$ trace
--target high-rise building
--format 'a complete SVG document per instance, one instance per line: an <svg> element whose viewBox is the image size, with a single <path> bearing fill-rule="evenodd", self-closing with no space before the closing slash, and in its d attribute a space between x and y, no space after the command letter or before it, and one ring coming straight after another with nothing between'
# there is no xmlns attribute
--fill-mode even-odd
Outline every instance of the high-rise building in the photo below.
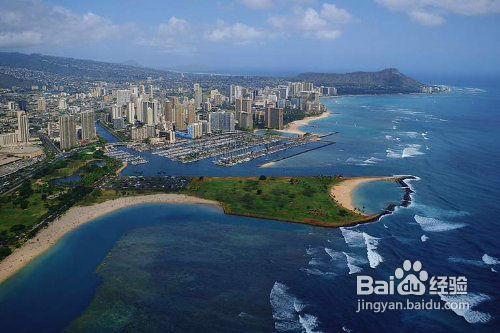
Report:
<svg viewBox="0 0 500 333"><path fill-rule="evenodd" d="M74 116L70 115L64 115L59 117L60 137L60 148L64 150L69 149L77 145L77 137L76 124L74 118Z"/></svg>
<svg viewBox="0 0 500 333"><path fill-rule="evenodd" d="M82 140L92 140L96 138L95 114L93 111L85 111L87 112L82 112L81 116L82 134Z"/></svg>
<svg viewBox="0 0 500 333"><path fill-rule="evenodd" d="M187 120L188 124L191 124L197 122L196 115L196 111L195 104L191 103L189 103L187 109Z"/></svg>
<svg viewBox="0 0 500 333"><path fill-rule="evenodd" d="M0 134L0 147L17 145L18 139L17 133L4 133Z"/></svg>
<svg viewBox="0 0 500 333"><path fill-rule="evenodd" d="M209 120L211 132L223 132L234 131L235 127L235 118L233 113L229 112L213 112L209 114Z"/></svg>
<svg viewBox="0 0 500 333"><path fill-rule="evenodd" d="M186 124L186 111L185 107L181 104L176 104L175 111L175 127L176 131L183 131L187 129Z"/></svg>
<svg viewBox="0 0 500 333"><path fill-rule="evenodd" d="M14 101L10 101L7 103L7 107L9 111L15 111L16 109L16 103Z"/></svg>
<svg viewBox="0 0 500 333"><path fill-rule="evenodd" d="M66 99L62 97L62 98L59 99L58 104L58 109L61 111L65 111L67 108L67 104Z"/></svg>
<svg viewBox="0 0 500 333"><path fill-rule="evenodd" d="M148 125L150 125L154 126L155 122L154 116L154 112L152 108L151 107L147 107L146 115L146 119L145 123Z"/></svg>
<svg viewBox="0 0 500 333"><path fill-rule="evenodd" d="M203 101L202 98L202 89L200 85L201 84L196 83L195 85L194 83L194 98L195 108L199 108L201 105Z"/></svg>
<svg viewBox="0 0 500 333"><path fill-rule="evenodd" d="M25 111L17 111L18 131L18 141L23 143L27 143L29 140L29 128L28 117Z"/></svg>
<svg viewBox="0 0 500 333"><path fill-rule="evenodd" d="M202 124L197 122L195 123L189 124L187 127L188 136L193 139L199 138L201 137L203 133Z"/></svg>
<svg viewBox="0 0 500 333"><path fill-rule="evenodd" d="M127 107L127 122L130 124L134 124L135 122L135 106L133 102L128 102Z"/></svg>
<svg viewBox="0 0 500 333"><path fill-rule="evenodd" d="M120 108L117 104L113 104L111 108L111 118L113 119L117 119L122 118L122 114L121 107Z"/></svg>
<svg viewBox="0 0 500 333"><path fill-rule="evenodd" d="M42 95L37 101L37 111L42 112L46 111L46 101L44 97Z"/></svg>
<svg viewBox="0 0 500 333"><path fill-rule="evenodd" d="M166 121L173 122L171 123L175 122L175 116L173 104L170 100L167 99L164 103L164 113Z"/></svg>
<svg viewBox="0 0 500 333"><path fill-rule="evenodd" d="M116 96L117 100L116 103L120 108L125 105L130 101L131 94L130 90L117 90L116 92Z"/></svg>
<svg viewBox="0 0 500 333"><path fill-rule="evenodd" d="M241 86L234 85L230 85L230 103L234 103L237 98L241 98L243 95L243 90Z"/></svg>
<svg viewBox="0 0 500 333"><path fill-rule="evenodd" d="M277 108L269 107L266 112L266 127L268 128L282 130L283 128L283 114L284 112L282 108Z"/></svg>

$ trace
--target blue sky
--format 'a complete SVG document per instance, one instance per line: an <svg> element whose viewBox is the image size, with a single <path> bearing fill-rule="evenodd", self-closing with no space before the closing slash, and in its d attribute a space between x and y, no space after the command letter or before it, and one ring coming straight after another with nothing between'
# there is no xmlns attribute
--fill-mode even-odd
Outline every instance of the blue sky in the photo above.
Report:
<svg viewBox="0 0 500 333"><path fill-rule="evenodd" d="M354 1L288 0L232 0L222 1L194 0L173 1L103 0L99 1L35 0L0 0L0 51L38 52L48 54L117 62L133 60L150 67L226 72L291 73L310 71L341 72L359 70L373 70L394 66L407 73L469 74L500 71L500 0L358 0Z"/></svg>

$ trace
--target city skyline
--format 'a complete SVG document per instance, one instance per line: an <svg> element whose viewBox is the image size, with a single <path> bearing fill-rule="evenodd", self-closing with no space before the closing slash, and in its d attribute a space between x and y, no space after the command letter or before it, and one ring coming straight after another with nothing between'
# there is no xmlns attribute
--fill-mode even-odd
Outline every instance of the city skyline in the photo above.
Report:
<svg viewBox="0 0 500 333"><path fill-rule="evenodd" d="M375 70L394 66L403 71L422 74L481 74L498 71L500 47L494 36L499 26L500 1L492 0L471 1L373 0L353 3L346 1L306 1L260 0L160 2L115 1L78 3L62 0L23 0L19 1L0 1L3 11L0 17L0 51L14 51L118 62L130 62L149 67L191 71L254 74L283 74L307 71L344 72L359 70Z"/></svg>

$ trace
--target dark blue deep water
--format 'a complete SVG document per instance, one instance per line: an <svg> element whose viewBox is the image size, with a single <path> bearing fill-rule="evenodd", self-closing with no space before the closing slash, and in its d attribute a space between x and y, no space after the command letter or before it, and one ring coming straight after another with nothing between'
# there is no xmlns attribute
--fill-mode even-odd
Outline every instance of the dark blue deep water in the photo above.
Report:
<svg viewBox="0 0 500 333"><path fill-rule="evenodd" d="M381 331L416 332L476 331L495 332L500 329L499 274L500 203L498 168L500 164L500 89L500 85L477 88L455 88L452 94L341 97L324 100L334 116L311 124L308 130L321 133L338 132L330 137L336 144L277 162L272 168L258 168L266 159L235 168L217 168L209 161L182 166L147 153L142 153L151 163L127 168L126 174L241 175L327 175L342 174L346 176L410 174L419 177L410 183L414 191L411 207L400 208L380 221L351 228L328 229L224 215L214 207L178 205L144 205L115 212L86 225L65 237L59 244L0 287L0 322L2 331L149 331L240 331L377 332ZM460 300L468 302L471 308L463 310L357 312L356 275L367 275L386 280L406 260L419 260L430 276L466 276L468 286L467 295L458 296L428 296L437 302ZM376 212L401 195L394 183L372 183L357 189L355 203L368 212ZM363 296L364 300L389 301L404 299L398 296Z"/></svg>

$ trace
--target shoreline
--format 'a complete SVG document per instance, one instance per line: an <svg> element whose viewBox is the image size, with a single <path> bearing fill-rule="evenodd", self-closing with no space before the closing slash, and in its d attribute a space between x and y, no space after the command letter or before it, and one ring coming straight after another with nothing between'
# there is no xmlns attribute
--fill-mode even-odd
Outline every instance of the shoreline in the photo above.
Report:
<svg viewBox="0 0 500 333"><path fill-rule="evenodd" d="M319 115L306 117L305 118L288 123L283 130L277 130L277 132L293 134L299 135L303 135L307 133L301 130L300 131L300 127L309 125L312 122L318 120L325 119L329 117L333 114L330 110L327 110Z"/></svg>
<svg viewBox="0 0 500 333"><path fill-rule="evenodd" d="M93 221L98 218L121 209L137 205L153 203L178 204L196 204L213 205L221 207L221 204L215 201L179 194L168 194L153 194L149 195L125 197L112 200L89 206L75 206L71 208L63 215L49 224L49 225L0 262L0 284L4 282L45 252L58 243L60 239L70 232L85 224Z"/></svg>
<svg viewBox="0 0 500 333"><path fill-rule="evenodd" d="M385 215L392 213L398 205L390 205L381 213L373 215L367 214L357 208L354 203L354 193L358 188L358 187L367 183L383 181L396 182L400 184L405 191L402 202L399 206L406 207L411 203L411 194L414 192L404 180L413 180L417 178L413 176L386 176L384 177L363 177L349 178L344 180L338 184L334 185L330 190L330 194L333 200L346 209L354 213L362 215L372 220L376 220Z"/></svg>
<svg viewBox="0 0 500 333"><path fill-rule="evenodd" d="M158 203L171 204L195 204L210 205L220 207L224 214L284 222L304 224L313 226L334 228L350 226L377 221L383 216L392 213L397 206L407 207L411 202L411 195L413 191L406 180L414 180L419 178L412 176L390 176L386 177L369 177L345 178L338 184L332 186L330 190L330 196L338 205L356 214L360 218L339 225L328 222L306 221L293 221L277 218L269 218L248 214L240 214L228 211L227 207L222 203L212 200L181 194L166 193L124 197L88 206L75 206L71 208L63 215L54 221L0 262L0 284L6 281L38 257L58 243L65 235L90 222L94 221L98 218L119 210L137 205ZM359 185L374 181L391 181L399 183L405 190L403 201L398 205L392 204L380 213L368 215L355 208L353 201L353 194Z"/></svg>

